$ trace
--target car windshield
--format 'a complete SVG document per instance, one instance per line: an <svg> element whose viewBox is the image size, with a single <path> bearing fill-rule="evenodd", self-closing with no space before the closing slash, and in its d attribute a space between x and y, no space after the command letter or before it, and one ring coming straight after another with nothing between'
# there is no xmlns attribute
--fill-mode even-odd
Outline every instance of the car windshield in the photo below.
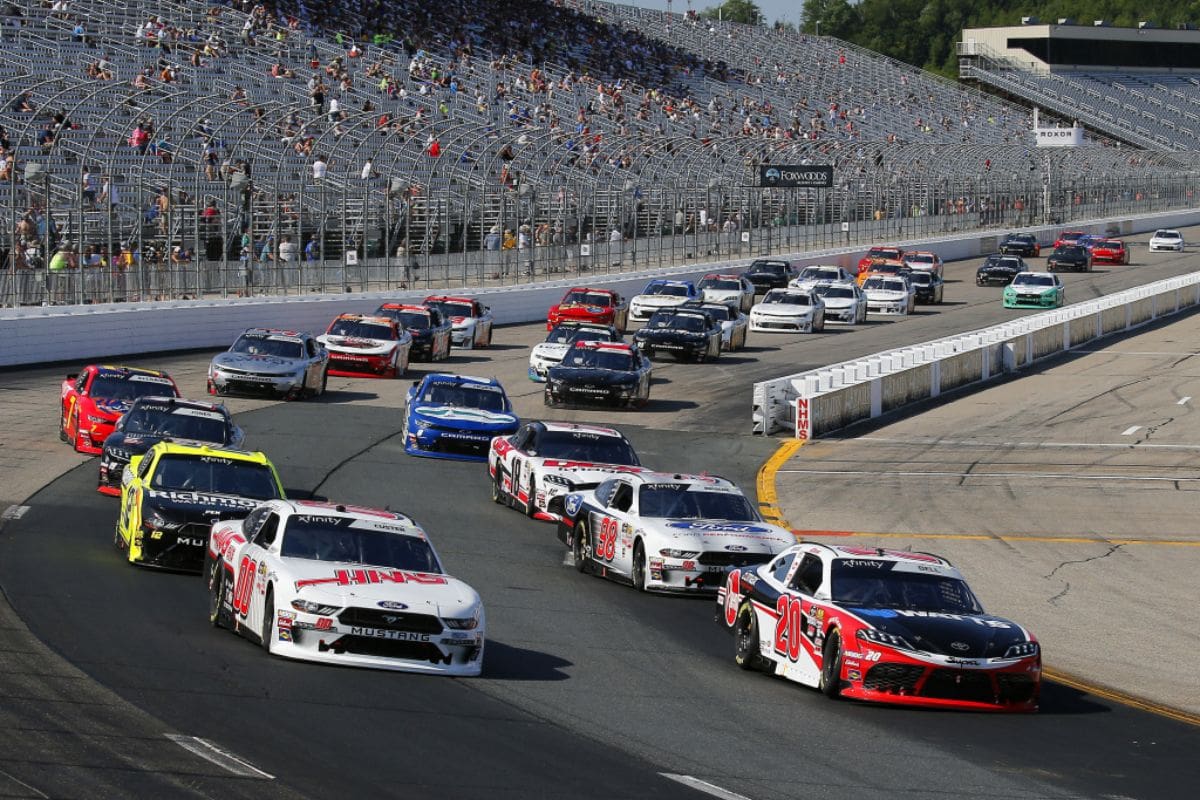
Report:
<svg viewBox="0 0 1200 800"><path fill-rule="evenodd" d="M704 289L710 289L736 291L741 291L741 285L739 281L735 279L704 279L699 283L699 288Z"/></svg>
<svg viewBox="0 0 1200 800"><path fill-rule="evenodd" d="M1025 234L1010 235L1007 240L1008 243L1021 244L1029 244L1033 242L1035 238L1031 235Z"/></svg>
<svg viewBox="0 0 1200 800"><path fill-rule="evenodd" d="M864 283L862 289L867 290L900 291L906 291L907 285L903 280L882 278L868 278Z"/></svg>
<svg viewBox="0 0 1200 800"><path fill-rule="evenodd" d="M128 435L142 435L185 439L222 444L228 443L230 428L224 415L218 411L187 408L170 409L166 407L141 405L131 409L123 419L123 431Z"/></svg>
<svg viewBox="0 0 1200 800"><path fill-rule="evenodd" d="M1026 274L1020 274L1013 280L1013 285L1022 286L1050 287L1056 285L1053 276L1048 275Z"/></svg>
<svg viewBox="0 0 1200 800"><path fill-rule="evenodd" d="M378 322L368 322L356 320L337 320L332 325L329 331L329 335L372 340L395 340L397 337L392 327Z"/></svg>
<svg viewBox="0 0 1200 800"><path fill-rule="evenodd" d="M1123 245L1122 241L1110 240L1104 240L1096 243L1096 247L1106 249L1120 249Z"/></svg>
<svg viewBox="0 0 1200 800"><path fill-rule="evenodd" d="M689 295L689 290L687 286L676 284L659 284L648 286L644 294L651 295L674 296L685 297Z"/></svg>
<svg viewBox="0 0 1200 800"><path fill-rule="evenodd" d="M838 299L853 299L855 296L854 290L847 286L818 286L815 290L818 295L827 299L831 298Z"/></svg>
<svg viewBox="0 0 1200 800"><path fill-rule="evenodd" d="M871 248L866 255L870 258L881 259L900 259L900 250L893 248Z"/></svg>
<svg viewBox="0 0 1200 800"><path fill-rule="evenodd" d="M449 301L430 301L426 304L437 308L443 312L446 316L455 317L474 317L473 305L468 303Z"/></svg>
<svg viewBox="0 0 1200 800"><path fill-rule="evenodd" d="M381 307L376 313L380 315L389 317L398 321L407 329L426 329L431 327L430 320L430 315L426 312Z"/></svg>
<svg viewBox="0 0 1200 800"><path fill-rule="evenodd" d="M930 254L919 254L910 254L906 256L906 260L915 263L920 263L931 264L935 262L934 256Z"/></svg>
<svg viewBox="0 0 1200 800"><path fill-rule="evenodd" d="M353 526L363 524L352 518L315 515L293 515L287 521L282 540L280 553L282 557L307 559L318 561L367 565L415 572L440 574L442 569L432 548L425 539L404 533Z"/></svg>
<svg viewBox="0 0 1200 800"><path fill-rule="evenodd" d="M831 599L835 602L853 606L896 609L957 614L982 614L983 610L964 580L959 578L922 572L895 571L896 563L871 559L835 559L831 567Z"/></svg>
<svg viewBox="0 0 1200 800"><path fill-rule="evenodd" d="M759 273L767 273L777 275L781 275L786 274L787 268L787 264L776 262L755 261L749 266L748 271Z"/></svg>
<svg viewBox="0 0 1200 800"><path fill-rule="evenodd" d="M1178 239L1182 236L1176 231L1167 231L1157 231L1154 238L1165 239Z"/></svg>
<svg viewBox="0 0 1200 800"><path fill-rule="evenodd" d="M819 267L807 267L799 274L798 279L802 281L831 280L839 278L838 270Z"/></svg>
<svg viewBox="0 0 1200 800"><path fill-rule="evenodd" d="M647 484L640 487L638 495L638 507L640 516L648 518L705 519L737 521L758 521L759 517L745 497L738 493L697 490L691 490L687 484Z"/></svg>
<svg viewBox="0 0 1200 800"><path fill-rule="evenodd" d="M562 302L563 305L568 305L575 304L606 307L610 306L612 302L611 296L602 293L579 291L573 291L567 293Z"/></svg>
<svg viewBox="0 0 1200 800"><path fill-rule="evenodd" d="M263 500L281 497L277 483L271 470L266 465L215 455L166 454L159 458L150 482L151 489L221 493Z"/></svg>
<svg viewBox="0 0 1200 800"><path fill-rule="evenodd" d="M656 312L648 323L649 328L667 328L691 332L703 332L706 327L706 321L704 317L698 314L685 314L670 312Z"/></svg>
<svg viewBox="0 0 1200 800"><path fill-rule="evenodd" d="M636 466L640 463L631 445L622 437L586 431L546 431L539 438L538 457L553 459Z"/></svg>
<svg viewBox="0 0 1200 800"><path fill-rule="evenodd" d="M500 389L476 384L467 384L455 382L443 381L426 384L421 398L423 402L439 405L463 408L473 408L487 411L504 412L508 411L505 395Z"/></svg>
<svg viewBox="0 0 1200 800"><path fill-rule="evenodd" d="M1087 254L1083 247L1075 246L1062 246L1057 248L1054 254L1055 256L1078 257L1083 257Z"/></svg>
<svg viewBox="0 0 1200 800"><path fill-rule="evenodd" d="M897 273L905 268L903 264L892 262L877 262L870 269L875 272L888 273Z"/></svg>
<svg viewBox="0 0 1200 800"><path fill-rule="evenodd" d="M912 275L911 282L918 285L929 285L933 283L934 277L932 273L921 272L919 271Z"/></svg>
<svg viewBox="0 0 1200 800"><path fill-rule="evenodd" d="M299 339L279 336L245 334L240 337L231 348L231 352L253 355L270 356L288 359L301 359L303 355L303 344Z"/></svg>
<svg viewBox="0 0 1200 800"><path fill-rule="evenodd" d="M168 394L172 396L179 396L168 379L135 374L126 376L97 374L93 379L88 391L89 397L116 400L133 400L141 397Z"/></svg>
<svg viewBox="0 0 1200 800"><path fill-rule="evenodd" d="M605 349L572 347L562 362L564 366L575 368L617 371L634 371L637 367L631 352L627 350L609 350Z"/></svg>
<svg viewBox="0 0 1200 800"><path fill-rule="evenodd" d="M733 318L733 309L722 304L704 305L704 309L715 321L725 321Z"/></svg>
<svg viewBox="0 0 1200 800"><path fill-rule="evenodd" d="M807 306L812 305L810 296L806 293L794 292L789 292L781 290L772 290L763 298L763 303L768 304L785 304L803 306Z"/></svg>

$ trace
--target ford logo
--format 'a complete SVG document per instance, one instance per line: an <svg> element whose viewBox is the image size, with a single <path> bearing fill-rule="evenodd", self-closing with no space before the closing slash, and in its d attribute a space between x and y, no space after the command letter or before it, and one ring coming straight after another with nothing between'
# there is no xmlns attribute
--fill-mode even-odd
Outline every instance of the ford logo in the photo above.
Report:
<svg viewBox="0 0 1200 800"><path fill-rule="evenodd" d="M969 644L962 642L955 641L957 642L952 642L950 646L954 649L961 652L966 651L970 649Z"/></svg>
<svg viewBox="0 0 1200 800"><path fill-rule="evenodd" d="M738 545L727 545L725 548L726 550L734 552L745 552L748 548L744 546Z"/></svg>
<svg viewBox="0 0 1200 800"><path fill-rule="evenodd" d="M395 601L380 601L376 604L381 608L393 610L404 610L409 609L407 605L403 603Z"/></svg>

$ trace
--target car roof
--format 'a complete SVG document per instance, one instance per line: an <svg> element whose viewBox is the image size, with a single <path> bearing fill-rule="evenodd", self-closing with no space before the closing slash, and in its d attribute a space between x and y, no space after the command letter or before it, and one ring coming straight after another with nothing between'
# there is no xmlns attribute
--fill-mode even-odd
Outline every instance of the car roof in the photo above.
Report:
<svg viewBox="0 0 1200 800"><path fill-rule="evenodd" d="M1027 276L1053 277L1057 277L1056 273L1045 271L1037 271L1027 270L1019 273L1016 277Z"/></svg>
<svg viewBox="0 0 1200 800"><path fill-rule="evenodd" d="M427 314L430 309L422 305L408 303L394 302L386 302L380 305L380 309L416 312Z"/></svg>
<svg viewBox="0 0 1200 800"><path fill-rule="evenodd" d="M151 449L164 454L200 457L209 456L258 464L271 465L270 461L264 452L260 451L237 450L224 448L200 442L166 439L155 444Z"/></svg>
<svg viewBox="0 0 1200 800"><path fill-rule="evenodd" d="M609 295L614 295L616 294L615 290L592 287L574 287L565 291L564 295L576 292L597 293Z"/></svg>
<svg viewBox="0 0 1200 800"><path fill-rule="evenodd" d="M396 523L403 529L397 529L394 524L385 528L390 532L415 536L419 538L427 538L425 531L408 515L393 510L347 504L340 504L326 501L278 499L269 502L282 510L292 514L344 518L384 524L389 523Z"/></svg>
<svg viewBox="0 0 1200 800"><path fill-rule="evenodd" d="M152 395L154 396L143 396L136 398L131 406L131 410L139 406L153 404L165 404L177 408L218 412L229 416L228 410L224 405L207 401L177 397Z"/></svg>
<svg viewBox="0 0 1200 800"><path fill-rule="evenodd" d="M702 484L709 488L728 490L737 490L737 486L730 481L720 476L701 474L663 472L655 471L638 472L625 475L638 484Z"/></svg>
<svg viewBox="0 0 1200 800"><path fill-rule="evenodd" d="M571 432L585 433L624 439L624 435L618 430L614 428L600 426L544 420L532 423L549 432Z"/></svg>
<svg viewBox="0 0 1200 800"><path fill-rule="evenodd" d="M242 335L265 336L276 336L292 338L300 338L306 335L302 332L293 330L257 327L253 327L245 330Z"/></svg>
<svg viewBox="0 0 1200 800"><path fill-rule="evenodd" d="M647 288L660 285L667 286L675 286L690 287L694 285L691 281L668 279L653 279L647 283Z"/></svg>
<svg viewBox="0 0 1200 800"><path fill-rule="evenodd" d="M349 321L355 321L386 325L390 326L396 324L395 320L389 317L375 314L345 313L338 315L333 322L344 320Z"/></svg>
<svg viewBox="0 0 1200 800"><path fill-rule="evenodd" d="M604 342L593 340L574 341L571 348L580 349L587 349L608 351L615 352L627 352L632 353L635 349L632 344L621 342Z"/></svg>
<svg viewBox="0 0 1200 800"><path fill-rule="evenodd" d="M943 557L927 552L852 545L827 544L816 542L804 542L794 546L791 550L798 553L808 553L821 556L828 560L874 561L939 567L940 570L961 578L961 574L953 564Z"/></svg>
<svg viewBox="0 0 1200 800"><path fill-rule="evenodd" d="M710 273L703 276L702 280L716 279L723 280L733 280L735 281L740 280L741 276L736 274L728 273Z"/></svg>
<svg viewBox="0 0 1200 800"><path fill-rule="evenodd" d="M463 303L467 304L475 302L475 298L463 296L445 295L431 295L425 298L424 302L446 302Z"/></svg>
<svg viewBox="0 0 1200 800"><path fill-rule="evenodd" d="M142 375L169 379L169 375L163 370L135 367L131 367L120 365L106 365L98 364L94 365L94 371L98 373L104 373L106 377L129 377L135 375Z"/></svg>
<svg viewBox="0 0 1200 800"><path fill-rule="evenodd" d="M494 377L484 377L441 372L434 372L426 375L422 382L456 383L466 385L482 385L500 387L501 385L498 379Z"/></svg>

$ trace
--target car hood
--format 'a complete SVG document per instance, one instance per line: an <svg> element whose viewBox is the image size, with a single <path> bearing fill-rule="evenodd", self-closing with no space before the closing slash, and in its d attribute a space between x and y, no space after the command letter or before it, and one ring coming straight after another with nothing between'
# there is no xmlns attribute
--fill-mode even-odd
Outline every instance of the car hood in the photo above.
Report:
<svg viewBox="0 0 1200 800"><path fill-rule="evenodd" d="M801 306L789 304L773 303L762 303L753 307L751 313L763 313L775 316L792 316L797 317L808 316L812 314L815 307L811 306Z"/></svg>
<svg viewBox="0 0 1200 800"><path fill-rule="evenodd" d="M561 360L571 345L567 343L554 343L544 342L535 346L530 354L537 358Z"/></svg>
<svg viewBox="0 0 1200 800"><path fill-rule="evenodd" d="M613 312L612 306L604 306L572 303L570 304L561 304L556 307L557 314L569 317L588 317L598 315L603 315Z"/></svg>
<svg viewBox="0 0 1200 800"><path fill-rule="evenodd" d="M638 305L659 308L670 307L682 304L694 298L666 295L639 295L634 297L632 302L636 302Z"/></svg>
<svg viewBox="0 0 1200 800"><path fill-rule="evenodd" d="M165 438L161 436L152 434L127 434L121 431L116 431L105 440L105 449L112 447L119 447L125 449L132 455L140 455L145 453L156 444ZM222 443L208 443L219 448Z"/></svg>
<svg viewBox="0 0 1200 800"><path fill-rule="evenodd" d="M461 616L480 603L479 595L467 584L448 575L414 572L384 567L284 557L280 559L287 576L279 576L281 580L290 580L297 596L316 602L339 606L376 607L380 609L450 616Z"/></svg>
<svg viewBox="0 0 1200 800"><path fill-rule="evenodd" d="M868 300L896 301L905 299L909 293L893 290L863 290Z"/></svg>
<svg viewBox="0 0 1200 800"><path fill-rule="evenodd" d="M737 290L717 289L708 288L701 291L705 299L710 302L726 302L732 300L738 300L741 296L741 292Z"/></svg>
<svg viewBox="0 0 1200 800"><path fill-rule="evenodd" d="M240 353L227 352L217 355L213 360L213 365L220 367L227 367L265 373L288 375L303 367L305 362L299 359L292 359L266 355L255 355Z"/></svg>
<svg viewBox="0 0 1200 800"><path fill-rule="evenodd" d="M634 377L634 373L625 371L619 371L590 368L554 366L549 369L549 377L554 380L564 380L571 383L608 385L626 382Z"/></svg>
<svg viewBox="0 0 1200 800"><path fill-rule="evenodd" d="M899 609L847 607L849 611L879 630L902 637L918 650L966 659L1001 658L1011 645L1029 641L1026 632L1013 622L989 615L967 615Z"/></svg>
<svg viewBox="0 0 1200 800"><path fill-rule="evenodd" d="M517 418L514 414L506 412L495 412L478 409L439 405L415 405L411 411L415 417L437 425L465 430L482 431L500 431L512 429L517 426Z"/></svg>
<svg viewBox="0 0 1200 800"><path fill-rule="evenodd" d="M652 341L689 340L699 341L705 339L705 332L695 332L671 328L661 328L649 329L643 328L636 333L635 339L641 341L647 340Z"/></svg>
<svg viewBox="0 0 1200 800"><path fill-rule="evenodd" d="M385 354L390 352L400 345L398 341L324 335L316 338L332 352L342 352L367 355L372 354Z"/></svg>
<svg viewBox="0 0 1200 800"><path fill-rule="evenodd" d="M650 471L646 468L626 465L617 465L592 462L556 459L546 459L541 461L538 469L541 474L558 474L577 484L582 483L597 483L613 475L620 474L634 474Z"/></svg>
<svg viewBox="0 0 1200 800"><path fill-rule="evenodd" d="M827 309L839 309L848 308L856 304L856 298L850 298L838 297L834 298L826 297L824 300L824 304Z"/></svg>
<svg viewBox="0 0 1200 800"><path fill-rule="evenodd" d="M984 264L978 270L978 272L983 273L999 272L1015 274L1020 271L1020 268L1014 265L996 264L990 265Z"/></svg>
<svg viewBox="0 0 1200 800"><path fill-rule="evenodd" d="M763 522L749 522L714 520L678 519L642 519L640 525L644 530L653 531L659 538L654 546L670 547L674 549L699 550L704 552L723 551L738 553L777 553L795 544L795 536L779 527Z"/></svg>
<svg viewBox="0 0 1200 800"><path fill-rule="evenodd" d="M92 397L87 399L91 402L94 411L101 415L114 420L126 412L131 408L133 401L125 399L117 399Z"/></svg>
<svg viewBox="0 0 1200 800"><path fill-rule="evenodd" d="M450 318L453 327L459 328L472 327L476 322L476 318L461 316L454 316Z"/></svg>
<svg viewBox="0 0 1200 800"><path fill-rule="evenodd" d="M144 506L159 510L170 519L188 521L201 520L214 521L218 519L236 519L243 518L264 501L225 493L182 490L146 490L144 497Z"/></svg>
<svg viewBox="0 0 1200 800"><path fill-rule="evenodd" d="M1015 293L1019 292L1026 293L1044 294L1055 291L1057 287L1051 286L1019 285L1014 285L1010 284L1006 289L1007 292Z"/></svg>

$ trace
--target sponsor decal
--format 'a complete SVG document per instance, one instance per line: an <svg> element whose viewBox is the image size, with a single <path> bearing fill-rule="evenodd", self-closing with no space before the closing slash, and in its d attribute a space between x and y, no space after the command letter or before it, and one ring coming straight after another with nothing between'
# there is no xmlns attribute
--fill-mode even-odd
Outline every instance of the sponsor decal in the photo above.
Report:
<svg viewBox="0 0 1200 800"><path fill-rule="evenodd" d="M147 493L149 498L162 498L178 503L187 504L224 506L236 508L253 508L259 505L259 501L228 495L222 495L174 490L166 491L151 491Z"/></svg>
<svg viewBox="0 0 1200 800"><path fill-rule="evenodd" d="M487 423L506 423L515 421L515 417L507 413L491 412L479 409L443 406L436 406L432 407L421 407L417 410L420 415L440 420L480 422Z"/></svg>
<svg viewBox="0 0 1200 800"><path fill-rule="evenodd" d="M854 559L843 559L841 562L842 565L853 568L882 569L888 566L885 562L878 560Z"/></svg>
<svg viewBox="0 0 1200 800"><path fill-rule="evenodd" d="M449 583L444 575L396 570L385 570L370 568L360 568L356 569L336 569L332 576L299 580L295 582L296 590L309 586L332 584L340 586L367 585L387 583L431 585L443 585Z"/></svg>
<svg viewBox="0 0 1200 800"><path fill-rule="evenodd" d="M955 641L950 644L951 648L961 652L969 650L969 644L963 642Z"/></svg>
<svg viewBox="0 0 1200 800"><path fill-rule="evenodd" d="M833 184L833 166L821 165L761 165L759 175L760 187L793 188L831 188Z"/></svg>
<svg viewBox="0 0 1200 800"><path fill-rule="evenodd" d="M405 610L409 608L408 605L401 602L393 601L388 601L380 601L376 604L382 608L390 610Z"/></svg>
<svg viewBox="0 0 1200 800"><path fill-rule="evenodd" d="M713 522L695 522L680 521L668 523L666 527L687 530L691 530L703 532L759 533L766 533L770 530L764 527L750 524Z"/></svg>
<svg viewBox="0 0 1200 800"><path fill-rule="evenodd" d="M427 633L420 633L408 631L399 631L382 629L358 627L351 627L350 632L351 635L404 641L427 642L431 641L431 635Z"/></svg>
<svg viewBox="0 0 1200 800"><path fill-rule="evenodd" d="M966 659L962 659L954 657L947 657L945 662L964 667L972 667L979 666L979 662L976 660Z"/></svg>
<svg viewBox="0 0 1200 800"><path fill-rule="evenodd" d="M958 621L970 622L982 627L1001 629L1008 629L1013 626L1009 623L993 619L987 619L944 612L919 611L907 609L895 609L893 615L908 617L922 617L934 619L944 619Z"/></svg>
<svg viewBox="0 0 1200 800"><path fill-rule="evenodd" d="M583 501L582 495L576 494L569 494L564 500L564 510L567 516L574 517L579 511L582 505Z"/></svg>
<svg viewBox="0 0 1200 800"><path fill-rule="evenodd" d="M328 617L320 617L315 624L315 629L320 630L328 630L332 629L332 619Z"/></svg>
<svg viewBox="0 0 1200 800"><path fill-rule="evenodd" d="M748 548L744 546L733 544L729 545L726 545L725 548L727 551L738 552L746 552Z"/></svg>
<svg viewBox="0 0 1200 800"><path fill-rule="evenodd" d="M861 672L855 669L851 669L847 671L847 676L849 680L853 681L857 681L861 680Z"/></svg>

